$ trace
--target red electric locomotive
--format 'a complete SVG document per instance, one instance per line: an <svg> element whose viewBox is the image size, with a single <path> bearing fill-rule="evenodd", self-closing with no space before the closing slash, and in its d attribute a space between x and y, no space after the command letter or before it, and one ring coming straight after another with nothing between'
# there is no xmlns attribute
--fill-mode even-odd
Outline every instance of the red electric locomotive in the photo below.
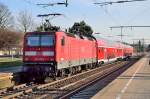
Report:
<svg viewBox="0 0 150 99"><path fill-rule="evenodd" d="M55 78L58 76L62 76L68 74L73 74L87 68L92 68L97 66L97 64L102 64L107 62L114 61L119 59L128 58L133 55L133 49L131 46L116 42L109 41L105 39L101 38L96 35L92 36L86 36L78 35L62 32L30 32L25 35L24 39L23 60L24 65L23 67L23 71L24 71L26 76L25 78L30 81L42 82L44 81L46 77L50 77Z"/></svg>
<svg viewBox="0 0 150 99"><path fill-rule="evenodd" d="M28 75L27 78L29 80L35 80L39 82L44 81L45 78L49 76L54 78L57 76L61 76L65 74L74 73L75 73L83 69L87 66L95 66L97 62L97 44L96 40L92 37L80 36L62 32L29 32L28 34L27 32L24 38L23 58L24 67L23 65L23 71Z"/></svg>

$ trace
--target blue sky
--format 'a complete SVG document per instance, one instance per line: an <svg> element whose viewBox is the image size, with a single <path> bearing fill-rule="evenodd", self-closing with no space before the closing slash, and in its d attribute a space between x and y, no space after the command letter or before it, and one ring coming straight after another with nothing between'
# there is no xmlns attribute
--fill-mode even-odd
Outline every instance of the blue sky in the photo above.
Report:
<svg viewBox="0 0 150 99"><path fill-rule="evenodd" d="M74 22L79 22L77 21L85 20L88 24L92 26L94 32L98 32L102 33L101 36L104 36L109 39L116 40L120 40L120 37L115 36L116 35L120 34L120 29L116 29L110 30L109 28L110 26L127 25L150 25L150 2L149 0L145 1L128 3L119 4L115 4L102 7L92 4L96 1L98 2L109 1L107 0L67 0L69 1L69 5L67 8L63 6L58 6L43 8L36 5L38 3L58 2L64 1L62 0L0 0L0 2L8 6L13 15L13 16L17 16L18 12L25 10L29 11L33 16L38 24L39 22L40 24L41 19L36 17L38 14L42 14L56 12L65 14L64 15L64 16L53 19L52 22L53 24L61 26L63 28L67 28L73 25ZM150 39L150 28L134 28L131 30L130 28L127 28L123 29L123 34L131 36L129 37L124 37L123 40L127 42L133 42L133 40L131 39L138 38L146 38ZM108 37L106 36L113 36L115 37ZM115 0L110 0L113 1L117 1ZM146 41L149 43L150 41Z"/></svg>

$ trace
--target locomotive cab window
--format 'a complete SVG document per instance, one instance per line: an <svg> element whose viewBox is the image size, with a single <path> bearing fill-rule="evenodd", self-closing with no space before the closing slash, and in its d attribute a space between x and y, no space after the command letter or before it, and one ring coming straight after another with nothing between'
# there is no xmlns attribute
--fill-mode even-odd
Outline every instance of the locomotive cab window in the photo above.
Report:
<svg viewBox="0 0 150 99"><path fill-rule="evenodd" d="M27 45L30 46L53 46L54 44L54 37L51 35L31 35L27 37Z"/></svg>
<svg viewBox="0 0 150 99"><path fill-rule="evenodd" d="M64 46L65 44L65 37L63 36L61 40L61 45Z"/></svg>
<svg viewBox="0 0 150 99"><path fill-rule="evenodd" d="M27 45L30 46L39 46L39 38L40 40L39 36L31 36L27 37Z"/></svg>
<svg viewBox="0 0 150 99"><path fill-rule="evenodd" d="M53 36L48 35L45 35L41 36L41 46L53 46L54 42L53 38L54 40Z"/></svg>

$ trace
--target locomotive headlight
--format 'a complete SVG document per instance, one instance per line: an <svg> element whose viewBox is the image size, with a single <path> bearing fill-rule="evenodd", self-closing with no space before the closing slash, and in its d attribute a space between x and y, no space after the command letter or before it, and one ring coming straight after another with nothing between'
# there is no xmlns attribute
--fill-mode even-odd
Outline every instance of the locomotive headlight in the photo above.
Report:
<svg viewBox="0 0 150 99"><path fill-rule="evenodd" d="M43 51L42 54L44 56L54 56L54 52L52 51Z"/></svg>
<svg viewBox="0 0 150 99"><path fill-rule="evenodd" d="M25 51L25 56L35 56L36 55L36 51Z"/></svg>

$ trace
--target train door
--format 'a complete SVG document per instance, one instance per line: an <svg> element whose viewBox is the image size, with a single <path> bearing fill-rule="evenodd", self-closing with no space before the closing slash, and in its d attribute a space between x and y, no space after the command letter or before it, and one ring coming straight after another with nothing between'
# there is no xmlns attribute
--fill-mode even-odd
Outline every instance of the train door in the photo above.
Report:
<svg viewBox="0 0 150 99"><path fill-rule="evenodd" d="M66 37L62 36L61 41L61 56L62 56L61 60L64 60L65 52L65 38Z"/></svg>
<svg viewBox="0 0 150 99"><path fill-rule="evenodd" d="M69 36L68 41L68 66L71 66L71 56L72 58L71 53L71 38Z"/></svg>
<svg viewBox="0 0 150 99"><path fill-rule="evenodd" d="M107 48L104 48L104 60L107 60Z"/></svg>
<svg viewBox="0 0 150 99"><path fill-rule="evenodd" d="M104 54L104 48L102 46L100 49L100 53L101 59L105 59L105 54L104 56L105 52Z"/></svg>

